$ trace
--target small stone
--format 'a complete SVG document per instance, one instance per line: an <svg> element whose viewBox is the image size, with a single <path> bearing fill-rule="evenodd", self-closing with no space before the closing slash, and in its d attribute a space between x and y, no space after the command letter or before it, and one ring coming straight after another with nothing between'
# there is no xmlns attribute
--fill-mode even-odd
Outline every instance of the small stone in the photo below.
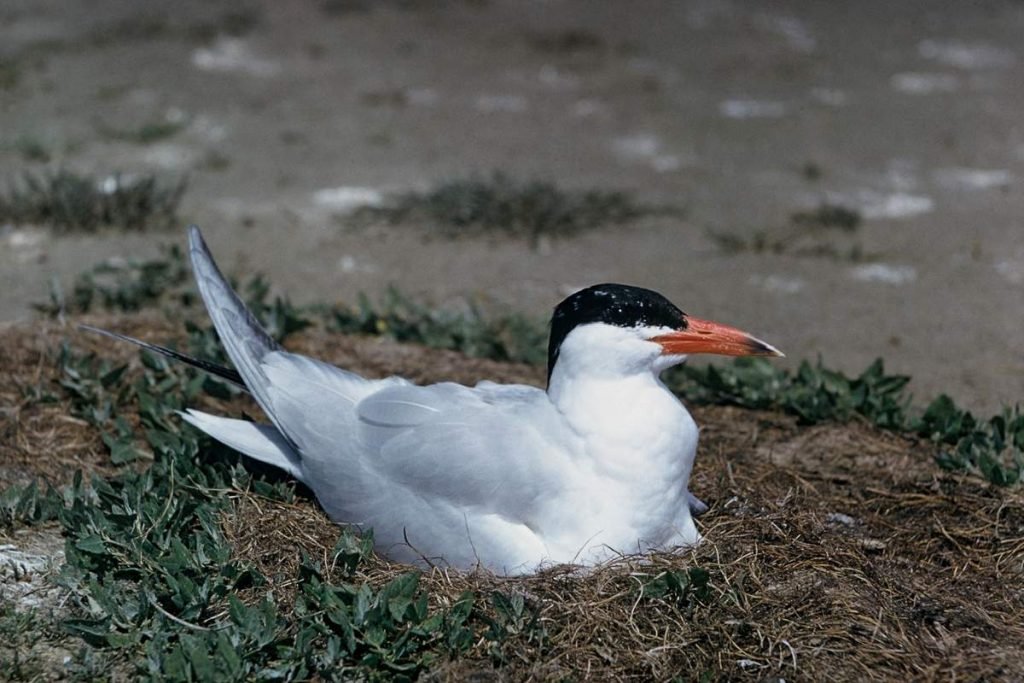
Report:
<svg viewBox="0 0 1024 683"><path fill-rule="evenodd" d="M853 526L856 524L856 520L851 516L841 513L829 513L826 518L827 523L831 523L840 524L846 526Z"/></svg>

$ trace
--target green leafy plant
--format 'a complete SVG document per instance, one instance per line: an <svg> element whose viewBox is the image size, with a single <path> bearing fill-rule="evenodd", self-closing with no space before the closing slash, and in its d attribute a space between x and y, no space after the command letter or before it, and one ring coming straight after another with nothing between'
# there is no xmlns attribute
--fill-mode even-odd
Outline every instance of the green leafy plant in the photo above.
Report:
<svg viewBox="0 0 1024 683"><path fill-rule="evenodd" d="M6 193L0 194L0 221L18 224L37 224L50 226L57 232L85 231L94 232L103 227L116 227L128 230L144 230L151 227L165 227L177 221L177 208L186 186L184 180L173 183L165 183L150 175L135 178L116 174L105 179L77 174L67 170L35 174L27 173L9 187Z"/></svg>
<svg viewBox="0 0 1024 683"><path fill-rule="evenodd" d="M708 365L703 367L684 366L681 371L685 381L680 381L677 373L673 386L692 401L710 404L728 404L757 409L774 409L797 415L804 424L811 424L829 420L845 421L857 415L865 417L881 428L899 429L905 426L909 400L903 391L910 377L886 374L880 358L858 376L851 378L823 366L821 359L815 364L803 361L794 375L762 358L740 358L725 366Z"/></svg>
<svg viewBox="0 0 1024 683"><path fill-rule="evenodd" d="M546 333L541 322L516 314L488 318L477 306L471 306L465 311L434 309L415 303L392 287L376 305L367 296L360 296L356 307L338 307L328 312L328 326L341 332L389 336L400 341L417 343L432 347L459 351L469 355L497 360L540 364L546 360Z"/></svg>
<svg viewBox="0 0 1024 683"><path fill-rule="evenodd" d="M978 469L988 480L1001 485L1014 484L1024 479L1024 416L1019 405L1013 408L1005 408L1001 413L981 422L968 412L957 408L948 396L942 395L930 404L923 415L911 423L911 427L919 434L936 442L939 446L938 463L946 469Z"/></svg>
<svg viewBox="0 0 1024 683"><path fill-rule="evenodd" d="M686 570L671 570L662 572L642 584L641 594L644 598L660 600L673 605L690 614L696 605L708 602L711 594L709 584L710 574L705 570L698 567L692 567Z"/></svg>
<svg viewBox="0 0 1024 683"><path fill-rule="evenodd" d="M161 303L173 303L188 307L194 300L194 294L186 287L190 280L190 274L180 247L164 246L160 255L151 259L103 262L76 276L69 294L65 294L56 281L51 286L49 302L34 305L37 310L50 315L88 313L96 310L115 311L136 311Z"/></svg>
<svg viewBox="0 0 1024 683"><path fill-rule="evenodd" d="M24 486L13 485L0 492L0 529L9 529L17 525L35 524L56 519L59 511L64 507L65 501L60 491L48 483L42 489L37 481L33 481Z"/></svg>
<svg viewBox="0 0 1024 683"><path fill-rule="evenodd" d="M482 617L487 626L484 636L490 641L489 652L492 660L499 664L507 663L513 655L514 647L522 648L526 646L542 652L548 644L549 635L541 620L540 607L520 592L508 593L497 591L490 595L490 613L483 613Z"/></svg>
<svg viewBox="0 0 1024 683"><path fill-rule="evenodd" d="M886 374L880 358L854 379L824 367L820 360L814 365L803 361L794 375L763 359L741 358L728 365L684 368L669 380L673 388L687 399L698 403L739 405L746 408L779 410L797 416L804 425L828 421L846 421L859 415L881 428L918 434L937 442L937 463L947 469L974 469L991 482L1001 485L1015 484L1024 479L1024 420L1019 405L984 421L957 406L948 396L942 395L931 402L920 415L914 412L905 389L910 377Z"/></svg>

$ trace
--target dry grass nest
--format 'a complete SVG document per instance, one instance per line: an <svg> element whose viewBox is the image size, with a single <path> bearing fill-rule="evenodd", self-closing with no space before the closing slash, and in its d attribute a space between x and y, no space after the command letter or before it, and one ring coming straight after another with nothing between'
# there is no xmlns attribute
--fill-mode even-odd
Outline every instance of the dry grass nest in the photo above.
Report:
<svg viewBox="0 0 1024 683"><path fill-rule="evenodd" d="M931 444L857 423L802 427L788 416L722 407L694 408L703 435L691 489L712 507L698 522L706 540L698 548L678 554L623 558L586 573L556 566L531 577L513 579L435 568L420 579L436 605L453 605L465 591L519 593L536 612L544 638L526 633L506 644L500 667L483 643L466 658L441 663L428 677L443 680L538 680L586 678L598 680L657 680L697 678L704 672L731 679L785 680L1024 680L1024 494L1018 489L998 488L972 475L945 473L934 465ZM38 475L65 482L74 468L108 471L102 444L89 426L69 417L62 403L40 404L28 400L29 387L57 382L55 356L62 338L121 360L135 357L135 351L54 323L39 322L0 330L5 352L0 380L0 485ZM328 576L338 530L309 498L286 504L239 490L221 524L237 555L259 568L282 605L295 593L301 552L320 559ZM291 339L288 346L373 376L400 373L420 381L493 379L539 382L543 375L536 368L503 365L373 338L351 338L309 329ZM698 567L708 572L708 595L699 601L644 594L658 576ZM173 339L170 325L155 316L89 320L162 343ZM361 566L357 579L381 585L410 568L377 558Z"/></svg>

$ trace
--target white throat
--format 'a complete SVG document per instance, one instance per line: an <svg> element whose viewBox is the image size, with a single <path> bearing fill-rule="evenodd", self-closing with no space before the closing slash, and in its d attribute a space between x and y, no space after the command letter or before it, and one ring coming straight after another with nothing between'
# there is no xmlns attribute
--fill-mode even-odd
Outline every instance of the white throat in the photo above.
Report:
<svg viewBox="0 0 1024 683"><path fill-rule="evenodd" d="M681 484L685 489L696 448L697 428L686 409L658 377L663 369L680 361L682 357L666 357L657 343L646 341L652 331L599 324L580 326L566 337L549 381L548 396L571 430L585 442L588 457L597 465L617 469L648 472L645 476L682 478Z"/></svg>

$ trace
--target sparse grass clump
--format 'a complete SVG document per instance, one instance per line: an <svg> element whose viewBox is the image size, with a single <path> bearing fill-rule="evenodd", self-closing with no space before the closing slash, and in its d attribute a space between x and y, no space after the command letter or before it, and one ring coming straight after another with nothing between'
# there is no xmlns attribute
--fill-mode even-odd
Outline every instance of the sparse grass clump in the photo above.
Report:
<svg viewBox="0 0 1024 683"><path fill-rule="evenodd" d="M212 12L207 16L197 18L196 13L154 12L137 11L95 29L85 37L85 42L93 47L106 47L115 45L162 40L185 40L198 43L207 43L222 35L237 37L245 36L257 28L264 19L259 8L246 3L235 3L227 9Z"/></svg>
<svg viewBox="0 0 1024 683"><path fill-rule="evenodd" d="M553 183L540 181L519 182L499 172L487 178L473 178L448 181L427 192L411 192L394 197L390 206L363 208L356 216L357 220L383 220L391 224L427 223L444 237L451 238L489 235L524 238L535 242L542 238L568 237L590 229L627 223L642 216L667 210L639 204L625 192L598 190L574 191L563 190Z"/></svg>
<svg viewBox="0 0 1024 683"><path fill-rule="evenodd" d="M33 162L46 163L50 161L53 155L51 149L43 140L36 136L24 134L19 136L11 142L3 144L3 148L16 152L26 161Z"/></svg>
<svg viewBox="0 0 1024 683"><path fill-rule="evenodd" d="M836 228L848 232L853 232L859 227L862 221L862 217L859 211L838 204L822 203L815 210L795 212L791 217L791 222L796 225L806 226L810 228Z"/></svg>
<svg viewBox="0 0 1024 683"><path fill-rule="evenodd" d="M161 120L155 120L143 123L136 127L121 129L105 125L99 127L99 132L108 139L122 141L140 145L149 145L173 137L185 129L188 125L187 117L169 118Z"/></svg>
<svg viewBox="0 0 1024 683"><path fill-rule="evenodd" d="M563 56L581 53L604 52L607 47L606 41L600 36L586 30L578 29L566 29L532 34L528 36L528 40L532 47L538 51L555 56Z"/></svg>
<svg viewBox="0 0 1024 683"><path fill-rule="evenodd" d="M51 287L49 302L35 305L36 309L49 315L82 314L100 310L128 312L161 304L191 305L195 296L188 286L192 276L179 246L165 247L160 256L151 259L103 262L77 275L70 291L66 295L56 282Z"/></svg>
<svg viewBox="0 0 1024 683"><path fill-rule="evenodd" d="M50 173L26 174L10 185L6 193L0 194L0 223L48 225L58 232L94 232L107 226L137 231L155 227L165 227L177 221L176 211L185 189L185 181L169 184L158 181L154 176L131 177L116 175L103 179L81 175L65 170Z"/></svg>
<svg viewBox="0 0 1024 683"><path fill-rule="evenodd" d="M837 204L823 203L812 210L795 212L790 217L788 225L771 229L758 229L747 235L731 231L708 230L708 237L725 253L786 254L809 257L828 258L835 260L859 261L865 258L861 244L849 241L861 226L862 216L858 210ZM845 240L848 244L844 245L840 240Z"/></svg>

